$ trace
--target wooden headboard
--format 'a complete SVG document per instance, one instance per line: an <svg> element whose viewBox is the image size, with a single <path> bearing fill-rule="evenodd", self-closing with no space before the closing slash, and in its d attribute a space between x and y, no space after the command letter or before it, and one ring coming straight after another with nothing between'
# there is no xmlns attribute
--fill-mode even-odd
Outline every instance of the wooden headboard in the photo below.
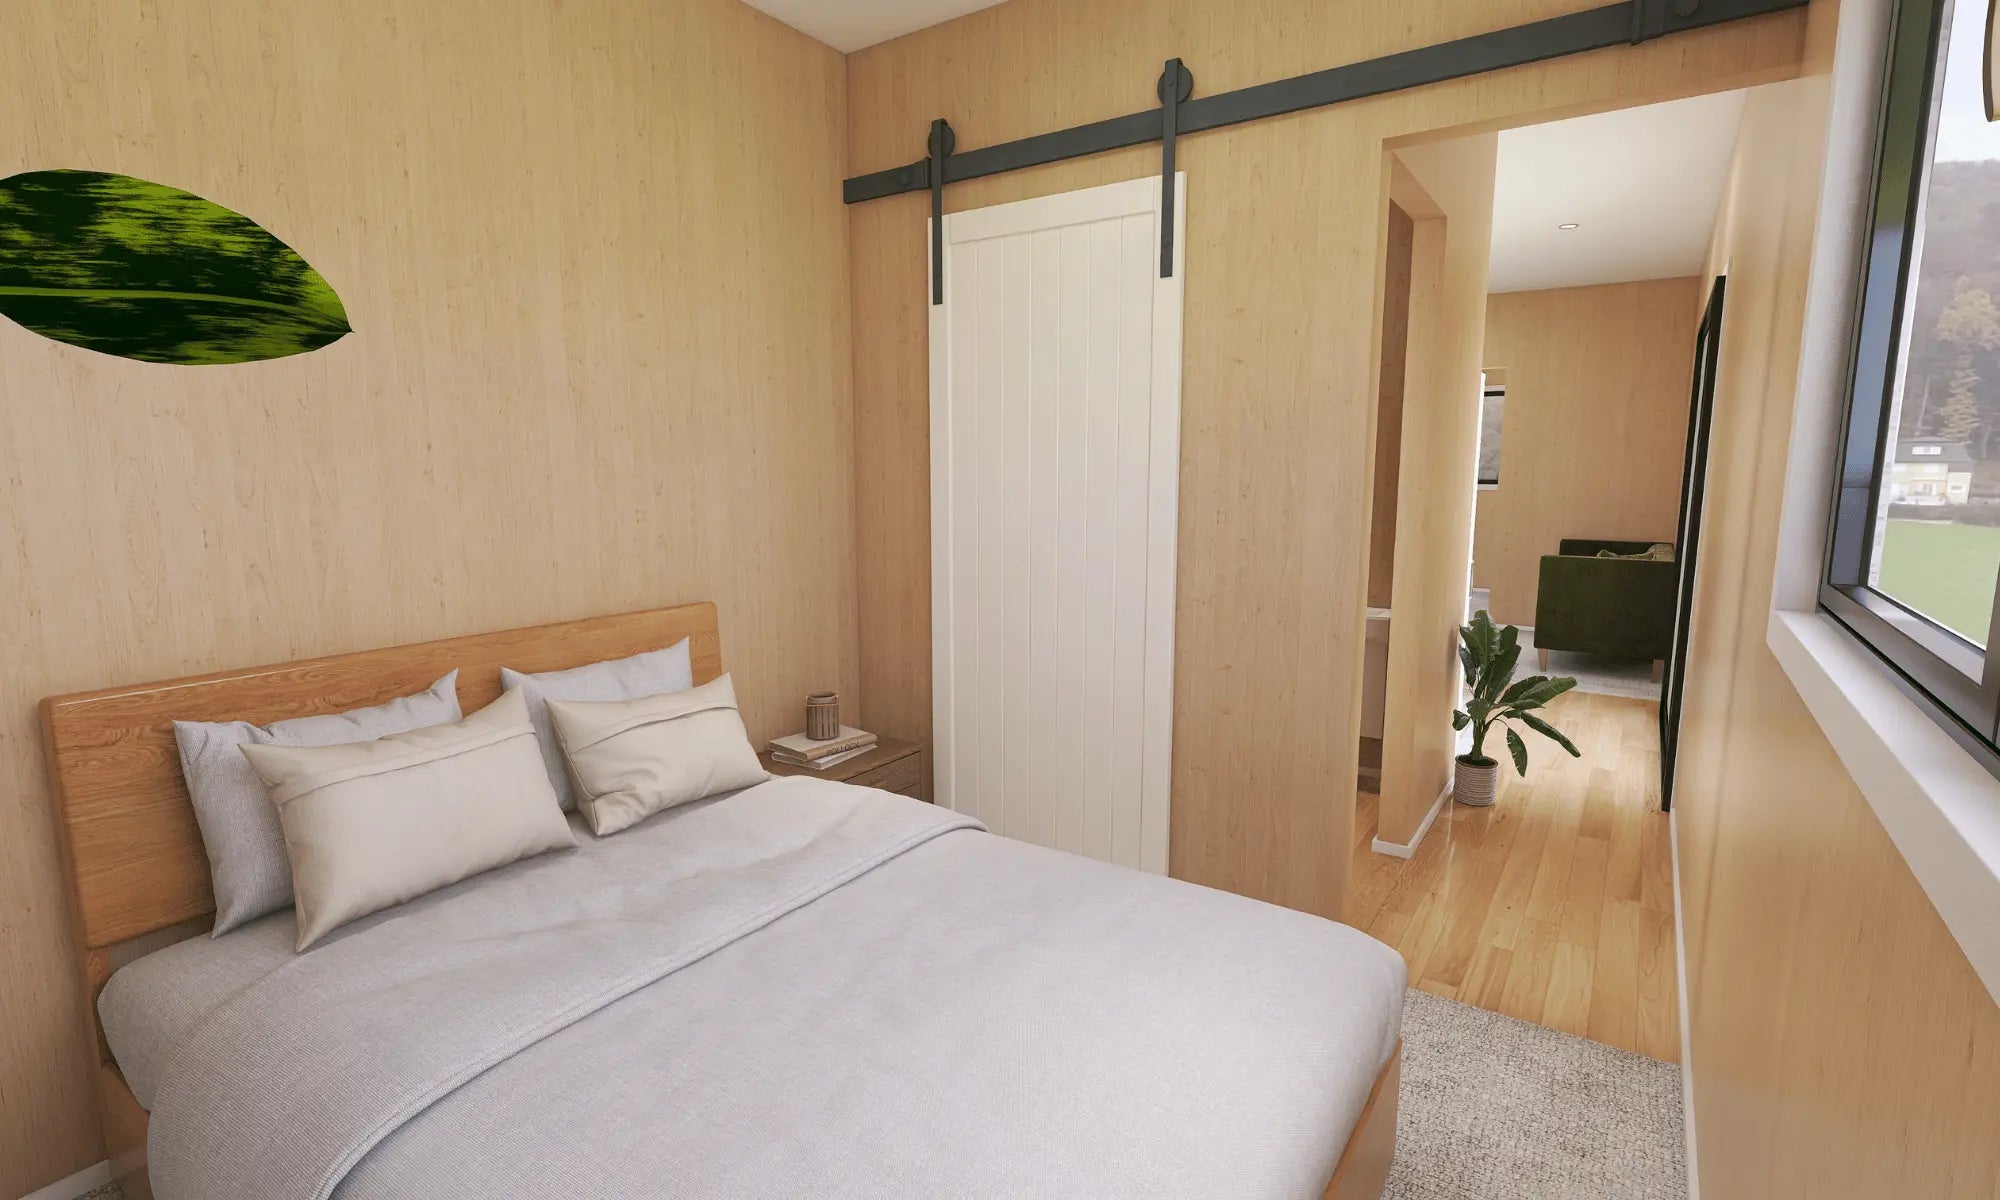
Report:
<svg viewBox="0 0 2000 1200"><path fill-rule="evenodd" d="M110 946L212 915L214 905L208 865L181 770L172 722L179 720L266 722L368 706L422 690L456 667L460 703L468 714L499 696L501 665L529 672L556 670L656 649L689 637L694 681L707 682L722 673L717 608L704 602L139 685L47 698L42 704L44 743L72 886L76 927L88 997L93 999L112 969Z"/></svg>

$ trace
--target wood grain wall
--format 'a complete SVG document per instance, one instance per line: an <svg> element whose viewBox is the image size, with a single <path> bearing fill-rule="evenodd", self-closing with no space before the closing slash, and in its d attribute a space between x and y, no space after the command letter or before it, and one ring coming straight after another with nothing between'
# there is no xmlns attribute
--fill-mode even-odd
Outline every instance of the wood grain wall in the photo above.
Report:
<svg viewBox="0 0 2000 1200"><path fill-rule="evenodd" d="M754 735L790 726L808 689L857 689L846 216L837 200L845 165L845 71L840 55L730 0L497 0L476 4L273 0L9 0L0 60L0 172L65 166L126 172L187 188L248 213L302 252L342 294L356 332L325 351L258 365L182 368L130 363L58 345L0 322L0 694L0 1197L19 1196L99 1158L62 884L33 716L42 695L696 599L719 601L725 653Z"/></svg>
<svg viewBox="0 0 2000 1200"><path fill-rule="evenodd" d="M1415 225L1408 213L1392 201L1388 211L1383 281L1370 542L1369 550L1367 602L1370 607L1388 607L1392 602L1399 470L1401 465L1403 413L1409 343L1411 290Z"/></svg>
<svg viewBox="0 0 2000 1200"><path fill-rule="evenodd" d="M1696 321L1706 284L1686 278L1501 294L1488 299L1485 364L1507 372L1500 486L1479 492L1474 553L1476 585L1490 589L1494 619L1527 626L1534 624L1539 561L1567 537L1670 541L1676 537Z"/></svg>
<svg viewBox="0 0 2000 1200"><path fill-rule="evenodd" d="M2000 1196L2000 1013L1765 644L1827 111L1826 65L1834 5L1814 4L1810 78L1750 93L1712 261L1729 276L1675 804L1700 1186L1704 1200L1943 1198Z"/></svg>
<svg viewBox="0 0 2000 1200"><path fill-rule="evenodd" d="M1790 12L1634 48L1623 47L1182 139L1188 190L1172 873L1326 915L1340 913L1353 804L1370 514L1380 276L1386 223L1384 141L1461 133L1787 77L1796 71L1803 17ZM1388 6L1367 0L1014 0L849 56L849 157L856 172L897 166L921 156L929 121L948 117L965 149L1147 108L1164 59L1183 56L1204 95L1588 8L1592 0L1504 0L1476 5L1430 0ZM855 464L865 722L887 733L922 739L931 726L925 196L909 195L850 208L854 298ZM1139 148L953 186L945 200L954 211L1154 174L1158 149ZM1448 665L1449 628L1413 631ZM1448 722L1448 700L1429 698L1421 720Z"/></svg>
<svg viewBox="0 0 2000 1200"><path fill-rule="evenodd" d="M1394 583L1392 587L1377 838L1409 847L1448 783L1456 736L1449 721L1463 684L1455 634L1464 619L1467 566L1471 552L1475 470L1480 414L1480 382L1498 137L1487 133L1404 148L1395 157L1409 170L1438 215L1414 224Z"/></svg>

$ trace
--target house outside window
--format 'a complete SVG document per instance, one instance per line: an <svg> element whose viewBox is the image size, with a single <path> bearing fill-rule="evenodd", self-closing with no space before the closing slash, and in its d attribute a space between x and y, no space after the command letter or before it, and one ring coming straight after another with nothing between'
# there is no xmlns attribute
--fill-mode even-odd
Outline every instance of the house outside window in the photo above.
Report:
<svg viewBox="0 0 2000 1200"><path fill-rule="evenodd" d="M1963 506L1970 500L1973 477L1973 459L1965 443L1944 443L1901 439L1887 489L1888 502L1892 508L1903 505L1936 506Z"/></svg>

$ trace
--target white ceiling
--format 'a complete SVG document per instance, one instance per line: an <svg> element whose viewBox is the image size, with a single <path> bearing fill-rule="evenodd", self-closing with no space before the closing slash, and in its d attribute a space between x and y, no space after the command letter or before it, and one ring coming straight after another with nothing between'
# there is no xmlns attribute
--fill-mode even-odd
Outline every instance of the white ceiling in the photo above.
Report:
<svg viewBox="0 0 2000 1200"><path fill-rule="evenodd" d="M844 53L854 51L994 5L1001 0L746 0L752 6Z"/></svg>
<svg viewBox="0 0 2000 1200"><path fill-rule="evenodd" d="M1489 290L1495 293L1676 277L1698 273L1704 263L1742 111L1743 95L1740 90L1504 131L1499 138ZM1571 221L1579 227L1570 231L1557 228Z"/></svg>

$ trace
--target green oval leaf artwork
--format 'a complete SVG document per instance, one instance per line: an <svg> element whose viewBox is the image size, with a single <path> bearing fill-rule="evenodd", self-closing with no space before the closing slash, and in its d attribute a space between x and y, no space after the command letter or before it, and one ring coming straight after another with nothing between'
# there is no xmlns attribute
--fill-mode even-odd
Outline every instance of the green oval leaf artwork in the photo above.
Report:
<svg viewBox="0 0 2000 1200"><path fill-rule="evenodd" d="M0 315L53 340L128 359L187 365L242 363L294 355L321 348L351 332L343 305L333 289L300 255L249 218L186 191L120 174L53 169L0 178Z"/></svg>

